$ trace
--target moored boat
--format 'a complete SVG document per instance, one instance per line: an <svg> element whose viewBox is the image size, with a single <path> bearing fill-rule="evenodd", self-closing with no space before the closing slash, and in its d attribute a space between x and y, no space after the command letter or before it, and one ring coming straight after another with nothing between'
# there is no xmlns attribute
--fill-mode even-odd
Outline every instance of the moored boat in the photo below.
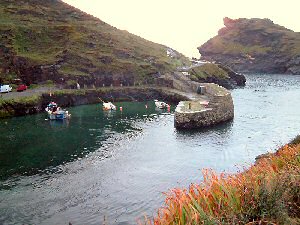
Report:
<svg viewBox="0 0 300 225"><path fill-rule="evenodd" d="M103 110L116 110L116 106L110 102L105 103L107 102L103 102Z"/></svg>
<svg viewBox="0 0 300 225"><path fill-rule="evenodd" d="M160 109L164 109L170 107L167 103L161 101L155 100L154 99L155 103L155 106Z"/></svg>
<svg viewBox="0 0 300 225"><path fill-rule="evenodd" d="M50 102L45 109L45 110L48 114L48 118L51 120L61 120L70 118L71 114L69 114L69 112L58 107L56 103L54 102Z"/></svg>

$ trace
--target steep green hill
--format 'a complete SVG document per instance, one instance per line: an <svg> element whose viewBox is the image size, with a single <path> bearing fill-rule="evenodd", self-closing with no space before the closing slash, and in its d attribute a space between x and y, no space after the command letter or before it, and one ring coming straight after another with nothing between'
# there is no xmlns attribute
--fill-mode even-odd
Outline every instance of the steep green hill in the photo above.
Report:
<svg viewBox="0 0 300 225"><path fill-rule="evenodd" d="M190 64L189 60L181 54L165 46L148 41L142 38L111 26L100 20L58 0L0 0L0 82L10 82L16 78L20 78L27 83L39 83L49 80L66 85L71 85L78 82L82 85L101 87L99 86L113 86L141 84L152 84L159 75L173 71L178 67Z"/></svg>
<svg viewBox="0 0 300 225"><path fill-rule="evenodd" d="M219 30L218 35L211 39L200 47L198 48L202 58L211 61L216 61L225 64L238 71L249 72L285 73L300 74L300 33L288 29L282 26L275 24L270 19L247 19L243 18L235 20L228 18L224 18L224 23L225 27Z"/></svg>

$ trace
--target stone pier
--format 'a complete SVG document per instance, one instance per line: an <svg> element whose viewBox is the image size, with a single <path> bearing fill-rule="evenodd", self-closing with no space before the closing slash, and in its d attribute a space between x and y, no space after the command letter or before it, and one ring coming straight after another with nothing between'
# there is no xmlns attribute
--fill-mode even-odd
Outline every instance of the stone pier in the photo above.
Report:
<svg viewBox="0 0 300 225"><path fill-rule="evenodd" d="M232 120L234 116L234 107L232 98L230 92L226 89L216 84L210 83L201 84L202 88L201 94L195 94L191 101L181 101L177 106L175 111L174 122L176 128L181 129L189 129L205 127L211 126L220 123L227 121Z"/></svg>

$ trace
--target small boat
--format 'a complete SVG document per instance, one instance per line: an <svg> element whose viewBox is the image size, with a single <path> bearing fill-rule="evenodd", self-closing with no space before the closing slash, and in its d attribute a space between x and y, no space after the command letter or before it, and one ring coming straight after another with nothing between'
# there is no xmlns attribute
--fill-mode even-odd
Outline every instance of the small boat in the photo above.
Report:
<svg viewBox="0 0 300 225"><path fill-rule="evenodd" d="M116 106L110 102L105 103L107 102L103 102L103 110L116 110Z"/></svg>
<svg viewBox="0 0 300 225"><path fill-rule="evenodd" d="M57 106L58 105L54 102L50 102L45 109L45 110L48 114L48 118L51 120L58 120L69 119L71 115L68 111L64 110Z"/></svg>
<svg viewBox="0 0 300 225"><path fill-rule="evenodd" d="M154 99L156 107L160 109L164 109L169 107L171 106L166 103L161 101L155 100Z"/></svg>

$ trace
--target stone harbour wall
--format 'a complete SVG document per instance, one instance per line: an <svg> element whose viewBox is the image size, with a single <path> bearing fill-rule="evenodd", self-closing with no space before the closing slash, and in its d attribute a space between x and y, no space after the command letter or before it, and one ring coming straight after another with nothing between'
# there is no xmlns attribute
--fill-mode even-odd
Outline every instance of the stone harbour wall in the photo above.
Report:
<svg viewBox="0 0 300 225"><path fill-rule="evenodd" d="M234 106L231 94L229 91L217 85L213 84L204 84L206 88L206 95L198 95L198 99L188 102L180 102L177 107L175 111L174 120L175 127L179 129L191 129L211 126L217 124L227 121L232 120L234 116ZM193 105L198 104L198 107L194 107L189 108L189 103Z"/></svg>

